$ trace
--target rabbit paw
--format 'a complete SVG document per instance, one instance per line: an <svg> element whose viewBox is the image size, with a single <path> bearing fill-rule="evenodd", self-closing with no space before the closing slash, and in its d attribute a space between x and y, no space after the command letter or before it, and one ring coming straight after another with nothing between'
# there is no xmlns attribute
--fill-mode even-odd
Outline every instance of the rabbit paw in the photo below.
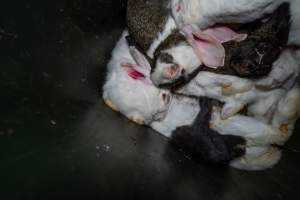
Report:
<svg viewBox="0 0 300 200"><path fill-rule="evenodd" d="M240 103L237 103L229 104L228 103L224 105L221 113L221 119L224 120L229 118L235 115L244 108L244 104Z"/></svg>
<svg viewBox="0 0 300 200"><path fill-rule="evenodd" d="M145 119L139 114L136 113L128 115L128 118L132 121L140 125L145 125Z"/></svg>
<svg viewBox="0 0 300 200"><path fill-rule="evenodd" d="M109 98L103 98L105 104L113 110L116 111L118 111L117 107L115 106Z"/></svg>
<svg viewBox="0 0 300 200"><path fill-rule="evenodd" d="M225 95L230 95L238 93L243 93L248 91L252 89L253 85L252 83L247 83L239 85L233 84L228 82L223 84L222 85L222 94Z"/></svg>

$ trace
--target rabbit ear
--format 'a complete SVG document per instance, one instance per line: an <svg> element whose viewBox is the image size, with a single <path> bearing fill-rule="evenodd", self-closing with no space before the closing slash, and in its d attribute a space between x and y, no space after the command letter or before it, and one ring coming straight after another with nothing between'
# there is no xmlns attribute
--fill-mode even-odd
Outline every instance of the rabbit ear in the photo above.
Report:
<svg viewBox="0 0 300 200"><path fill-rule="evenodd" d="M145 55L140 52L135 46L130 46L129 49L131 55L135 61L140 67L145 69L149 71L150 74L151 66L148 60Z"/></svg>
<svg viewBox="0 0 300 200"><path fill-rule="evenodd" d="M128 36L125 37L128 45L129 51L131 55L135 61L140 67L148 70L150 74L151 66L150 59L148 58L146 54L136 43L132 37L128 35Z"/></svg>
<svg viewBox="0 0 300 200"><path fill-rule="evenodd" d="M150 79L149 78L149 72L143 72L143 71L137 64L127 63L121 63L121 67L127 72L128 76L135 80L138 80L150 85L152 85L152 83Z"/></svg>
<svg viewBox="0 0 300 200"><path fill-rule="evenodd" d="M239 33L237 33L230 29L226 27L221 26L219 27L214 27L203 30L202 33L209 35L213 37L220 42L223 43L227 42L232 41L240 42L246 39L247 38L247 34Z"/></svg>
<svg viewBox="0 0 300 200"><path fill-rule="evenodd" d="M132 79L137 80L141 80L145 78L146 77L143 73L138 70L138 65L130 63L121 63L121 67L123 67L123 68Z"/></svg>
<svg viewBox="0 0 300 200"><path fill-rule="evenodd" d="M227 42L231 40L240 41L244 40L247 36L246 34L239 34L226 27L222 27L210 28L202 31L198 28L194 26L185 26L183 30L188 43L192 46L196 53L202 63L208 67L217 68L224 65L225 54L225 50L221 43Z"/></svg>

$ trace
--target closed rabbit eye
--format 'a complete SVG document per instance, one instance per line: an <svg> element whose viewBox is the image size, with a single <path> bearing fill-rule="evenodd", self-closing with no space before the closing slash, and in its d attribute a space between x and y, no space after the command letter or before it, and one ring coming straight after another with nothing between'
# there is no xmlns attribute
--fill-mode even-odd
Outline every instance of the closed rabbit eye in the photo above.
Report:
<svg viewBox="0 0 300 200"><path fill-rule="evenodd" d="M165 94L162 94L163 101L164 100L166 100L167 96L168 95L164 93Z"/></svg>
<svg viewBox="0 0 300 200"><path fill-rule="evenodd" d="M171 98L170 95L171 94L163 93L162 92L162 97L163 101L167 104L169 103Z"/></svg>
<svg viewBox="0 0 300 200"><path fill-rule="evenodd" d="M181 75L185 75L185 69L182 69L181 71Z"/></svg>

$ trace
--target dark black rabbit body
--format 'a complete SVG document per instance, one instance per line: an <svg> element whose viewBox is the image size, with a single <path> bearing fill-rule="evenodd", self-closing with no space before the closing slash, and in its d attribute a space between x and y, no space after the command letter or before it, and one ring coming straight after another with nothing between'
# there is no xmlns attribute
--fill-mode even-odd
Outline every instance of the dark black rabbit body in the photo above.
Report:
<svg viewBox="0 0 300 200"><path fill-rule="evenodd" d="M193 158L197 160L205 160L209 162L221 164L228 164L232 160L245 154L245 150L243 146L246 144L245 139L239 136L227 135L221 135L217 132L209 127L209 122L210 122L213 103L214 100L204 97L200 98L199 102L201 110L194 121L192 125L179 127L172 133L171 143L175 145L182 150L187 154Z"/></svg>
<svg viewBox="0 0 300 200"><path fill-rule="evenodd" d="M225 42L225 48L229 50L226 55L225 62L229 62L226 64L231 67L235 71L237 75L244 77L254 78L258 78L265 75L269 73L272 68L272 64L279 56L282 51L286 46L288 39L289 32L290 28L290 17L289 4L285 3L278 8L266 22L262 23L254 24L248 24L251 32L251 27L256 25L253 32L249 33L248 27L241 27L241 31L246 30L249 34L248 38L244 41L239 44L228 43L227 45Z"/></svg>
<svg viewBox="0 0 300 200"><path fill-rule="evenodd" d="M215 70L207 68L203 69L213 72L231 75L236 75L240 77L250 78L253 79L260 78L267 75L272 69L272 65L279 56L287 44L290 27L290 16L289 3L284 3L279 6L269 18L264 23L260 20L240 26L236 31L240 33L247 33L248 35L246 40L239 42L232 41L223 44L226 50L225 63L224 67L219 68Z"/></svg>

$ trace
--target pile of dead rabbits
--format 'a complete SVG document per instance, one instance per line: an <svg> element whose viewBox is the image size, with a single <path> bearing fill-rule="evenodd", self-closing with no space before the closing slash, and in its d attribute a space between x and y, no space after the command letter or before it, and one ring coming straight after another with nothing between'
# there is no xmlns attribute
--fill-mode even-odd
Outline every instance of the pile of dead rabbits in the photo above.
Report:
<svg viewBox="0 0 300 200"><path fill-rule="evenodd" d="M261 170L274 166L281 158L281 148L293 133L294 125L300 113L299 64L297 59L300 55L297 48L300 43L300 30L297 26L300 22L300 1L291 0L282 4L280 0L253 0L250 5L246 0L237 1L223 0L128 0L127 11L127 27L122 34L113 51L107 67L106 82L103 87L103 100L113 110L120 112L131 120L142 125L148 125L160 133L170 138L172 143L194 159L229 165L236 168L248 170Z"/></svg>

